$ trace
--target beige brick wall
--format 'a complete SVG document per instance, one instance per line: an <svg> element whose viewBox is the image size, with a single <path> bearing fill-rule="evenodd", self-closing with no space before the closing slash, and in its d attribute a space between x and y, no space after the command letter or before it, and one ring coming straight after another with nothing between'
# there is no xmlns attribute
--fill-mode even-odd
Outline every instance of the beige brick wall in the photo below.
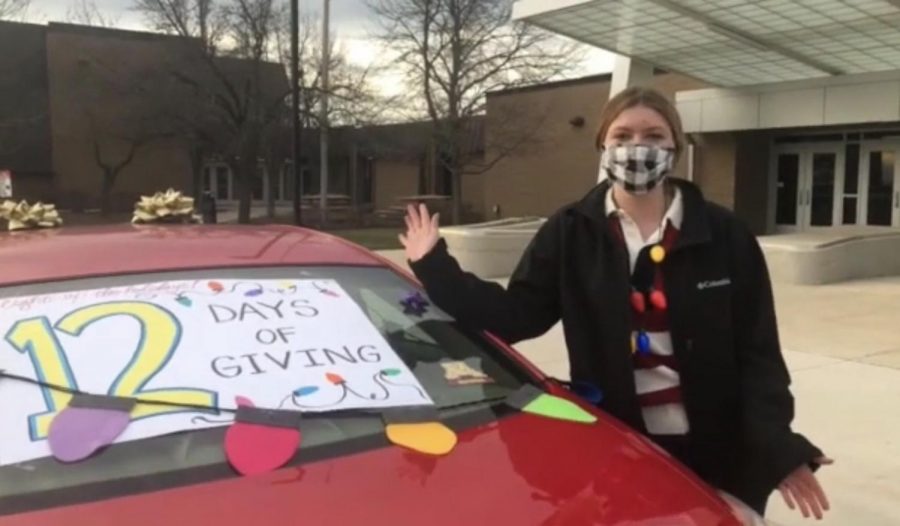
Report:
<svg viewBox="0 0 900 526"><path fill-rule="evenodd" d="M376 210L396 206L399 198L418 194L420 166L418 160L401 160L379 159L374 161L374 205ZM484 183L485 175L480 173L464 173L462 180L462 192L464 207L467 211L466 220L477 221L484 217L485 213L483 207ZM431 193L434 189L425 187L425 193Z"/></svg>
<svg viewBox="0 0 900 526"><path fill-rule="evenodd" d="M398 204L398 198L418 194L419 165L417 161L376 160L374 168L374 205L376 209L384 209Z"/></svg>
<svg viewBox="0 0 900 526"><path fill-rule="evenodd" d="M548 215L564 204L576 199L595 183L597 172L597 155L593 145L596 117L608 95L608 83L592 82L546 90L536 90L489 97L486 135L488 144L487 155L492 160L501 155L502 144L508 140L498 136L498 130L508 127L531 135L520 149L511 153L484 174L484 209L489 211L498 205L502 217L526 215ZM582 127L572 126L569 121L579 116L586 122ZM519 120L507 126L503 120ZM519 138L511 137L510 142Z"/></svg>
<svg viewBox="0 0 900 526"><path fill-rule="evenodd" d="M488 211L484 209L485 201L484 197L486 173L468 173L463 175L462 182L462 192L464 207L468 209L473 216L468 219L477 221L487 217Z"/></svg>
<svg viewBox="0 0 900 526"><path fill-rule="evenodd" d="M64 206L98 207L102 176L94 155L94 138L98 139L104 161L114 163L126 157L129 143L116 137L136 135L133 126L135 91L133 84L147 68L154 64L162 64L170 51L158 38L90 34L76 31L50 30L47 37L47 50L54 171L57 175L59 202ZM129 209L138 195L173 187L190 191L191 169L186 150L173 141L157 141L138 150L133 162L122 171L114 189L113 201L121 209ZM119 81L112 87L105 78L115 78Z"/></svg>
<svg viewBox="0 0 900 526"><path fill-rule="evenodd" d="M733 133L710 133L695 136L695 165L694 182L700 186L706 199L729 208L734 208L736 142Z"/></svg>

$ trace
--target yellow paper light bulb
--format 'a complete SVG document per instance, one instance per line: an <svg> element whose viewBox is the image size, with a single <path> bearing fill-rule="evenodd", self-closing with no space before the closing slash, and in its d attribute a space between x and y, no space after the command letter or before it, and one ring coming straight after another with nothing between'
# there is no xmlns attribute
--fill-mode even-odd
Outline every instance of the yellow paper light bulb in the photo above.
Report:
<svg viewBox="0 0 900 526"><path fill-rule="evenodd" d="M455 432L439 422L428 422L424 423L410 423L388 424L385 429L386 435L391 443L422 453L437 456L446 454L453 450L457 442L457 437Z"/></svg>

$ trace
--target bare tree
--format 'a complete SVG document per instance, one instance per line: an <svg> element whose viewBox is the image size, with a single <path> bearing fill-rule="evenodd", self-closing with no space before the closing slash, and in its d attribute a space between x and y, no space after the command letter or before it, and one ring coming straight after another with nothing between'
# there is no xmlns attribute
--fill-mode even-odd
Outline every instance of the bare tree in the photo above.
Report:
<svg viewBox="0 0 900 526"><path fill-rule="evenodd" d="M214 149L226 155L238 182L240 202L239 221L249 221L251 184L260 169L254 159L265 157L270 184L269 213L273 212L276 177L282 170L287 151L282 143L288 124L284 100L290 92L289 85L272 86L272 64L288 65L290 21L284 0L135 0L135 8L144 14L149 24L156 30L185 37L192 43L201 43L202 52L194 74L180 72L176 75L194 90L194 97L185 105L175 105L174 118L182 123L183 130L190 138L196 152ZM351 65L337 44L329 53L332 80L329 93L332 103L330 118L333 123L358 125L375 121L387 105L380 103L371 87L369 70ZM301 123L306 127L318 126L317 104L322 94L319 78L321 57L317 22L306 16L300 28L301 71L309 73L301 76ZM274 155L282 156L279 160L268 159Z"/></svg>
<svg viewBox="0 0 900 526"><path fill-rule="evenodd" d="M127 61L106 60L101 56L92 56L88 67L82 68L70 88L78 92L84 117L89 126L91 146L94 160L101 173L100 209L103 215L108 215L112 210L112 195L116 185L124 171L132 164L140 150L172 136L173 132L170 124L161 111L167 98L168 85L163 82L162 72L154 65L137 66Z"/></svg>
<svg viewBox="0 0 900 526"><path fill-rule="evenodd" d="M20 18L24 16L30 6L31 0L0 0L0 19L4 20Z"/></svg>
<svg viewBox="0 0 900 526"><path fill-rule="evenodd" d="M153 30L197 39L204 45L205 51L208 55L214 55L216 51L216 46L227 32L227 22L225 14L215 0L135 0L134 9L142 13Z"/></svg>
<svg viewBox="0 0 900 526"><path fill-rule="evenodd" d="M229 0L219 3L208 0L137 0L135 6L155 29L184 37L187 45L195 48L200 44L199 53L190 54L197 62L188 70L180 69L173 74L194 90L197 96L192 102L215 121L214 125L224 132L218 147L225 156L237 181L239 201L239 222L246 223L250 220L253 181L259 171L259 158L264 149L263 141L268 127L276 124L279 116L284 110L284 100L290 92L282 74L273 78L272 67L275 57L274 37L284 4L276 0Z"/></svg>
<svg viewBox="0 0 900 526"><path fill-rule="evenodd" d="M77 0L68 7L66 19L70 22L85 25L97 27L113 28L117 26L119 22L119 18L105 14L101 11L93 0Z"/></svg>
<svg viewBox="0 0 900 526"><path fill-rule="evenodd" d="M432 126L437 157L451 178L454 222L459 222L462 215L462 176L469 171L483 171L527 141L527 130L511 134L503 147L491 149L497 156L493 159L476 159L475 150L466 143L472 133L473 119L485 112L487 92L523 85L543 82L558 77L575 62L579 62L577 45L561 43L555 36L520 22L510 22L513 0L366 0L380 19L381 30L378 35L387 48L399 54L396 61L421 99ZM520 126L508 126L510 132Z"/></svg>
<svg viewBox="0 0 900 526"><path fill-rule="evenodd" d="M100 206L101 214L105 216L112 211L112 192L120 175L133 161L138 151L152 141L153 137L142 132L131 135L116 136L105 133L102 127L91 123L94 161L102 173Z"/></svg>
<svg viewBox="0 0 900 526"><path fill-rule="evenodd" d="M332 37L328 54L329 90L328 122L333 125L364 126L383 122L385 113L396 101L377 94L372 83L372 68L350 63L341 40ZM318 110L323 92L322 74L321 22L307 14L301 17L299 42L301 97L301 123L308 128L318 127L321 115ZM278 54L282 63L289 64L289 42L290 20L285 17L277 37Z"/></svg>

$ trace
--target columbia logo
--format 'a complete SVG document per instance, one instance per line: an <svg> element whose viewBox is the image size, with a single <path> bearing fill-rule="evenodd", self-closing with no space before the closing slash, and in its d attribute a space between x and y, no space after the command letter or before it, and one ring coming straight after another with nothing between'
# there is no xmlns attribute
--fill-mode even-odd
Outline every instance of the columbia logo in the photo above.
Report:
<svg viewBox="0 0 900 526"><path fill-rule="evenodd" d="M729 277L717 280L711 281L703 281L698 283L697 286L698 290L705 290L705 289L721 287L731 285L731 281Z"/></svg>

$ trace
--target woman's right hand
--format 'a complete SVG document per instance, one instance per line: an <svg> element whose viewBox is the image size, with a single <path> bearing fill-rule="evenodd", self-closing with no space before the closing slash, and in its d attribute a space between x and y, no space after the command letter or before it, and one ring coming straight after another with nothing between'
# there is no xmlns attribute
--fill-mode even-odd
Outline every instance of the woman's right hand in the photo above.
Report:
<svg viewBox="0 0 900 526"><path fill-rule="evenodd" d="M409 204L405 220L407 229L405 234L399 234L399 240L404 247L407 259L412 262L416 262L430 252L437 243L440 237L439 232L439 214L430 215L425 204L420 204L417 209L416 205Z"/></svg>

